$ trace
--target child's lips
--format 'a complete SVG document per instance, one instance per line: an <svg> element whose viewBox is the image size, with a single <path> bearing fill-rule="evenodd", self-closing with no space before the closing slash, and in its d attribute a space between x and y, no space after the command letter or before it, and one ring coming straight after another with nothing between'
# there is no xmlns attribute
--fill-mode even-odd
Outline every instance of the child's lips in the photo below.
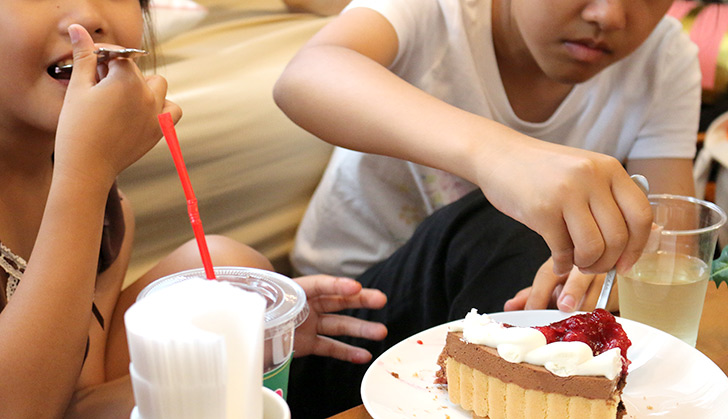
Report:
<svg viewBox="0 0 728 419"><path fill-rule="evenodd" d="M612 53L610 49L606 45L606 44L589 40L568 40L563 43L569 54L578 61L589 63L596 63Z"/></svg>

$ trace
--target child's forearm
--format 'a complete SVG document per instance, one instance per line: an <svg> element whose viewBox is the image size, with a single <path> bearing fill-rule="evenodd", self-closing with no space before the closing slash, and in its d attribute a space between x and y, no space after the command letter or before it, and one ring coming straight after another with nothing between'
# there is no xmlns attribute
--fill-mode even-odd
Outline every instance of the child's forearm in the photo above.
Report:
<svg viewBox="0 0 728 419"><path fill-rule="evenodd" d="M513 138L524 140L528 138L506 127L456 108L410 85L373 60L345 48L334 46L314 46L300 52L276 84L274 95L279 106L296 123L329 143L359 151L399 158L448 171L476 183L483 167L473 163L483 154L494 160L504 151L513 146Z"/></svg>
<svg viewBox="0 0 728 419"><path fill-rule="evenodd" d="M644 159L630 160L627 164L627 170L632 174L636 173L644 175L649 181L651 194L660 194L665 193L688 196L695 196L695 183L693 175L693 163L691 159L666 158L656 159Z"/></svg>
<svg viewBox="0 0 728 419"><path fill-rule="evenodd" d="M0 357L9 361L0 366L0 394L3 401L0 405L0 417L60 417L74 390L81 370L88 335L106 196L108 191L96 190L82 182L54 179L32 255L19 287L0 317L0 333L3 337L0 347Z"/></svg>

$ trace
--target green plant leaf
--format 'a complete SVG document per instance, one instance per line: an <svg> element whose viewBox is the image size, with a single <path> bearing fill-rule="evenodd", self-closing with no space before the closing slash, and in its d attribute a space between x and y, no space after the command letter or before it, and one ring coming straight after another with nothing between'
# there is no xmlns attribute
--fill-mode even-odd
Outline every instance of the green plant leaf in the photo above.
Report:
<svg viewBox="0 0 728 419"><path fill-rule="evenodd" d="M712 261L712 266L711 279L716 283L716 287L719 287L721 283L725 282L728 286L728 246L723 248L723 249L719 257Z"/></svg>

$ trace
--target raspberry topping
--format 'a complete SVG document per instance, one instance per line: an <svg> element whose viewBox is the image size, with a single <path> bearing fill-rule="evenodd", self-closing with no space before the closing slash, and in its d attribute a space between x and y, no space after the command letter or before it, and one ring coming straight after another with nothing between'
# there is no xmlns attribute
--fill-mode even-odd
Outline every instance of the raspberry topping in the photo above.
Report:
<svg viewBox="0 0 728 419"><path fill-rule="evenodd" d="M631 342L621 326L615 319L613 315L604 309L597 309L590 313L578 314L546 326L539 326L533 327L546 336L547 343L562 341L580 341L589 345L595 356L614 348L620 348L623 361L623 373L626 373L629 362L627 358L627 349L631 346Z"/></svg>

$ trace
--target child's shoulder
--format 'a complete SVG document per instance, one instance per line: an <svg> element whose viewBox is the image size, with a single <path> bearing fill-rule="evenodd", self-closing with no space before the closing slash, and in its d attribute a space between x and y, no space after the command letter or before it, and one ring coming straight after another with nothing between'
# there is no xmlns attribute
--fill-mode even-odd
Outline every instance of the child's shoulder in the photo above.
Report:
<svg viewBox="0 0 728 419"><path fill-rule="evenodd" d="M693 43L685 32L681 23L676 19L670 16L665 16L658 24L645 42L639 49L644 53L648 53L652 55L678 55L688 57L696 56L698 51L697 46Z"/></svg>

